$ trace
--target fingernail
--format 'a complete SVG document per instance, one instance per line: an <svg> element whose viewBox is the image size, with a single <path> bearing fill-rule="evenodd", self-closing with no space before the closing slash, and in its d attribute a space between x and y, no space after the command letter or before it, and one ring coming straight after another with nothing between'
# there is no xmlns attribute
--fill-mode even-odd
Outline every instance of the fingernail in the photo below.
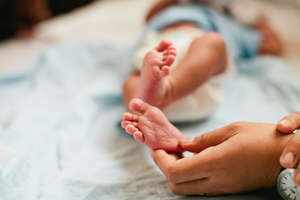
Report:
<svg viewBox="0 0 300 200"><path fill-rule="evenodd" d="M294 156L293 153L289 152L288 153L287 152L283 158L283 162L288 164L292 164L294 160Z"/></svg>
<svg viewBox="0 0 300 200"><path fill-rule="evenodd" d="M193 143L193 139L191 138L186 138L180 141L182 145L188 145Z"/></svg>
<svg viewBox="0 0 300 200"><path fill-rule="evenodd" d="M280 121L281 124L285 126L289 126L290 125L290 121L288 120L284 120Z"/></svg>
<svg viewBox="0 0 300 200"><path fill-rule="evenodd" d="M298 185L300 185L300 173L297 173L296 176L295 180Z"/></svg>

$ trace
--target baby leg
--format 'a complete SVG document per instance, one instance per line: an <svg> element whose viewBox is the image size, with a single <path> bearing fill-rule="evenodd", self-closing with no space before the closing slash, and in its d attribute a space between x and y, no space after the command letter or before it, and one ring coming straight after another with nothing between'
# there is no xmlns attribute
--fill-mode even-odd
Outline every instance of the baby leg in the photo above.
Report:
<svg viewBox="0 0 300 200"><path fill-rule="evenodd" d="M124 99L126 104L127 105L130 100L135 97L139 98L148 103L157 107L161 107L163 97L165 93L166 83L164 79L169 73L169 69L172 64L175 60L176 54L176 50L172 43L164 40L159 43L157 47L150 51L146 54L143 61L143 65L140 73L135 73L130 76L125 82L123 86Z"/></svg>
<svg viewBox="0 0 300 200"><path fill-rule="evenodd" d="M168 104L193 92L209 79L215 75L219 74L225 71L227 63L227 54L226 45L224 40L218 33L214 32L209 32L194 39L190 45L189 49L186 54L173 71L169 75L167 78L169 88L167 90L165 98L166 104Z"/></svg>
<svg viewBox="0 0 300 200"><path fill-rule="evenodd" d="M224 72L227 62L227 54L225 42L219 34L211 32L194 39L190 46L188 51L184 57L179 63L176 68L163 78L156 82L156 87L152 87L151 90L144 90L143 88L148 87L143 80L143 75L148 73L146 70L142 71L142 75L138 73L131 75L125 82L123 86L123 94L126 107L132 98L140 97L148 103L155 106L162 108L166 106L174 101L191 93L195 90L211 77L216 74ZM140 91L138 96L136 91ZM173 53L173 49L172 51L171 56Z"/></svg>

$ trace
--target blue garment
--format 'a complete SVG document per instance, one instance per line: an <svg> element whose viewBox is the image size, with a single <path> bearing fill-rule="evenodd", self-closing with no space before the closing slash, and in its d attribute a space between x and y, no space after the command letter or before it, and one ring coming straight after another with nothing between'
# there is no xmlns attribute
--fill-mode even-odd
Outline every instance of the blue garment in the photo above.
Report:
<svg viewBox="0 0 300 200"><path fill-rule="evenodd" d="M169 25L175 24L179 22L191 22L198 26L207 31L211 31L218 32L222 35L226 42L228 50L231 56L236 60L243 58L247 58L252 57L256 55L258 50L259 44L261 40L261 35L259 32L249 28L239 23L235 20L223 14L215 12L212 10L202 5L198 4L187 4L183 5L179 5L171 6L161 12L150 21L145 29L141 41L149 31L160 30Z"/></svg>

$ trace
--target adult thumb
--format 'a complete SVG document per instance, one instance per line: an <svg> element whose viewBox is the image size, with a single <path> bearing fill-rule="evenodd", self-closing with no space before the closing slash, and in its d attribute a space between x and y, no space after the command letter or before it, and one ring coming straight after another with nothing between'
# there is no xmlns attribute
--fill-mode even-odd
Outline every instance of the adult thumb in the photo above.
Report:
<svg viewBox="0 0 300 200"><path fill-rule="evenodd" d="M207 148L213 146L215 146L225 141L234 135L238 133L237 131L232 131L233 126L235 126L234 124L230 124L230 125L208 132L194 138L186 138L179 141L179 144L182 150L191 152L198 153Z"/></svg>
<svg viewBox="0 0 300 200"><path fill-rule="evenodd" d="M290 133L294 131L300 127L300 112L295 112L283 118L278 122L277 126L277 130L283 133Z"/></svg>

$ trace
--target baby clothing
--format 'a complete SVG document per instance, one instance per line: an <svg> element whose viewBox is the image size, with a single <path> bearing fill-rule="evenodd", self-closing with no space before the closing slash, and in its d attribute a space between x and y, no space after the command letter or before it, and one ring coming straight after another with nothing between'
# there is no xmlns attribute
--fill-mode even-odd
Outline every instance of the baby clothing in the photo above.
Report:
<svg viewBox="0 0 300 200"><path fill-rule="evenodd" d="M190 22L194 24L203 30L208 31L212 31L217 32L223 37L226 42L228 53L236 60L242 58L246 58L256 56L257 52L261 39L261 34L257 31L248 27L225 15L221 13L216 12L203 5L199 4L181 4L177 5L171 6L167 8L154 17L150 21L145 28L138 44L139 47L149 33L149 32L158 31L162 30L164 27L172 25L177 23L184 22Z"/></svg>
<svg viewBox="0 0 300 200"><path fill-rule="evenodd" d="M169 7L153 18L148 24L143 33L136 50L133 55L133 65L138 71L142 66L143 58L147 52L155 47L161 40L166 39L172 42L177 50L177 58L171 69L171 71L186 53L193 39L200 36L209 31L219 32L227 43L227 49L229 53L228 63L225 71L221 74L212 77L192 93L168 105L163 111L171 122L182 122L200 120L209 116L224 102L224 90L225 82L232 77L235 71L234 60L246 57L250 57L256 55L258 47L261 37L259 33L240 24L222 14L213 11L202 5L196 4L184 4ZM159 32L165 27L180 22L190 22L196 25L199 29L188 29L185 27Z"/></svg>
<svg viewBox="0 0 300 200"><path fill-rule="evenodd" d="M213 77L207 81L193 93L182 98L172 103L163 110L163 111L169 120L175 122L179 122L192 121L202 119L207 117L217 109L224 101L224 84L226 80L234 74L234 68L233 63L231 58L229 58L230 61L227 67L225 72L219 75ZM174 63L171 67L171 71L176 67L178 62L183 58L187 51L190 45L194 38L203 35L205 31L198 29L187 29L183 27L166 31L162 33L156 31L150 32L145 38L142 44L138 50L134 53L133 58L133 63L136 69L139 70L141 69L143 61L145 54L159 43L162 39L167 39L173 43L177 50L177 55L176 59Z"/></svg>

